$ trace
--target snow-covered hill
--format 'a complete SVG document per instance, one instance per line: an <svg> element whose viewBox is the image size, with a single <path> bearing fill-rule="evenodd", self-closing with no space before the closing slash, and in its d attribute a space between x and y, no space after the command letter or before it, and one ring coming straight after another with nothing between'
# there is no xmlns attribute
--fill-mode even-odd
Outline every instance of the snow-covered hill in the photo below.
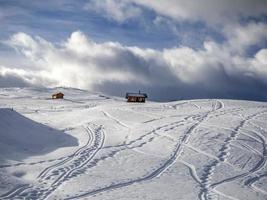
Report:
<svg viewBox="0 0 267 200"><path fill-rule="evenodd" d="M166 199L200 200L217 199L238 199L242 200L267 199L267 166L266 162L267 154L266 146L267 132L267 103L225 100L197 100L162 103L148 102L144 104L126 103L124 99L112 97L75 89L58 88L52 89L20 88L0 89L0 199L83 199L102 200L121 199L125 200ZM65 93L65 100L50 100L51 94L58 91Z"/></svg>

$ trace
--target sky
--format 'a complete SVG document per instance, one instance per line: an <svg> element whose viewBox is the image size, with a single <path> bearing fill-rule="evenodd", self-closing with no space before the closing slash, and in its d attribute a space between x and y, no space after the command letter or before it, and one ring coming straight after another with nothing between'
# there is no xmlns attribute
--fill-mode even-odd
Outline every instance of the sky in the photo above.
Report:
<svg viewBox="0 0 267 200"><path fill-rule="evenodd" d="M28 0L0 0L0 87L71 87L118 96L124 96L126 92L136 92L140 90L147 93L150 100L161 101L168 101L186 99L211 98L241 99L263 101L267 101L267 0L127 0L48 0L44 1Z"/></svg>

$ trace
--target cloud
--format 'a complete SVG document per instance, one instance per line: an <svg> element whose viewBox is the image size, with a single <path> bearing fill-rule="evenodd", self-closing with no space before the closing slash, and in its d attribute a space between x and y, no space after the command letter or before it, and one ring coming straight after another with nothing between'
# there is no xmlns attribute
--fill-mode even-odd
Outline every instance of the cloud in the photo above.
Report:
<svg viewBox="0 0 267 200"><path fill-rule="evenodd" d="M84 7L84 9L92 11L96 11L98 14L102 14L103 15L107 18L118 22L121 23L130 19L131 19L135 18L141 14L141 9L138 7L132 4L133 3L129 0L104 0L100 1L94 0L90 0Z"/></svg>
<svg viewBox="0 0 267 200"><path fill-rule="evenodd" d="M26 87L31 85L20 76L14 73L3 73L2 69L0 67L0 87Z"/></svg>
<svg viewBox="0 0 267 200"><path fill-rule="evenodd" d="M267 5L265 0L223 0L225 1L217 0L202 0L201 3L197 0L183 1L185 0L129 0L125 1L117 0L106 0L99 3L95 0L90 0L88 5L99 12L104 11L105 15L106 16L112 19L117 19L120 21L128 19L127 14L126 16L127 11L133 11L138 10L138 12L129 12L129 17L134 17L141 13L141 9L144 8L150 9L154 11L159 15L169 17L178 21L182 21L186 20L191 21L204 21L210 24L216 24L224 22L230 22L237 21L243 17L258 17L267 14Z"/></svg>
<svg viewBox="0 0 267 200"><path fill-rule="evenodd" d="M261 47L264 47L264 42L267 38L267 24L266 24L262 22L250 22L244 25L237 24L227 25L225 26L223 31L226 37L227 37L228 45L231 46L231 49L239 52L240 53L245 53L247 49L248 48L252 46L257 45Z"/></svg>
<svg viewBox="0 0 267 200"><path fill-rule="evenodd" d="M105 0L103 1L91 0L86 4L85 9L95 12L99 15L104 17L109 20L121 23L127 22L131 19L139 20L145 30L148 30L152 27L158 30L171 32L180 44L185 44L194 47L199 47L208 38L212 38L221 43L225 38L233 49L240 52L245 53L244 49L259 43L264 38L266 38L266 27L267 7L266 0L227 0L223 1L217 0L204 0L200 2L196 0L191 0L187 1L181 0L128 0L124 1L120 0ZM147 19L146 23L142 23L145 17Z"/></svg>
<svg viewBox="0 0 267 200"><path fill-rule="evenodd" d="M267 49L261 49L255 56L257 63L258 61L257 65L260 66L264 67L265 66L266 68L267 63ZM265 67L264 69L267 70Z"/></svg>
<svg viewBox="0 0 267 200"><path fill-rule="evenodd" d="M99 91L115 95L122 95L127 91L138 91L139 89L147 91L152 99L161 100L170 100L180 98L238 98L266 100L265 90L267 89L267 52L266 48L267 36L266 18L267 14L267 5L264 0L227 0L223 1L215 0L192 1L172 0L105 0L101 1L91 0L82 5L80 1L61 0L56 2L49 0L45 3L34 3L30 5L0 3L5 11L0 15L0 19L3 29L1 40L8 35L9 39L0 44L0 86L26 86L30 85L45 86L67 86ZM66 39L50 36L58 34L64 36L79 28L91 33L92 38L80 31L75 31ZM56 20L65 21L64 25L48 30L42 27L54 27ZM106 19L118 22L110 24ZM79 12L79 17L72 17ZM148 46L159 49L144 48ZM111 40L121 42L107 42ZM22 31L14 34L18 30Z"/></svg>
<svg viewBox="0 0 267 200"><path fill-rule="evenodd" d="M11 68L3 66L0 66L0 87L18 87L37 86L54 85L58 83L54 81L56 80L50 78L50 74L48 72L40 70L35 70L27 69L27 70L15 68Z"/></svg>
<svg viewBox="0 0 267 200"><path fill-rule="evenodd" d="M21 55L29 60L30 65L22 70L8 67L1 67L0 72L1 78L16 77L16 85L20 84L25 85L25 84L45 86L64 86L73 87L109 93L115 95L122 95L127 91L138 91L139 89L147 91L154 100L170 100L182 98L241 98L259 100L267 100L267 95L264 93L267 88L267 49L262 48L252 57L247 57L237 51L233 51L230 42L219 44L213 41L205 41L203 47L197 50L187 47L180 46L161 50L147 49L131 46L125 46L119 43L111 42L97 43L79 31L72 33L68 39L60 43L52 43L40 37L33 37L24 33L18 33L13 35L6 43L15 49ZM248 43L253 45L254 41Z"/></svg>

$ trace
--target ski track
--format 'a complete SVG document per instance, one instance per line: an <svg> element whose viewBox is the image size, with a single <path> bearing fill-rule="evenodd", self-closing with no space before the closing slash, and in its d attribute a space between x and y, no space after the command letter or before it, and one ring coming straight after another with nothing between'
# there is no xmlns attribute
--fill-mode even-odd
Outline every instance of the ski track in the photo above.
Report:
<svg viewBox="0 0 267 200"><path fill-rule="evenodd" d="M85 129L87 133L88 137L87 143L83 146L78 149L71 155L64 160L60 162L48 167L41 172L38 176L37 178L42 178L42 179L46 177L46 176L50 171L54 169L58 166L62 166L65 163L69 161L79 154L79 153L85 149L89 146L91 145L93 139L93 135L90 130L89 132L87 126Z"/></svg>
<svg viewBox="0 0 267 200"><path fill-rule="evenodd" d="M3 168L15 167L22 166L37 165L39 164L48 163L56 161L60 161L67 158L71 157L71 155L67 156L64 156L59 158L46 160L42 160L34 162L19 162L14 164L0 165L0 169Z"/></svg>
<svg viewBox="0 0 267 200"><path fill-rule="evenodd" d="M147 144L153 141L156 137L156 136L161 137L166 137L166 135L162 135L157 132L161 130L165 133L168 131L172 131L179 126L187 125L191 122L186 122L189 120L198 120L200 119L200 115L190 115L183 119L178 121L163 125L153 129L145 134L127 143L125 143L113 146L106 146L102 148L103 150L112 149L108 154L100 158L96 158L89 166L88 164L88 168L91 168L97 165L98 162L116 156L114 155L128 149L134 149L142 147Z"/></svg>
<svg viewBox="0 0 267 200"><path fill-rule="evenodd" d="M244 182L244 185L257 192L267 194L267 191L260 189L254 184L262 178L267 176L267 173L258 172L266 165L267 153L266 140L262 133L266 134L263 128L251 122L255 117L266 112L267 110L255 113L249 116L245 117L235 129L226 129L231 131L231 134L225 139L223 144L219 151L218 157L208 154L191 146L188 144L190 137L201 124L201 123L207 119L215 118L229 114L235 115L239 112L244 110L243 108L225 109L224 103L219 100L210 100L212 109L206 112L189 115L183 119L157 127L133 140L118 145L110 146L104 146L105 136L102 126L95 125L90 123L85 129L88 136L87 143L78 149L71 155L60 158L27 163L20 163L5 165L0 165L0 168L14 167L24 165L31 165L60 161L44 169L37 178L37 183L34 185L25 184L17 187L1 196L0 199L12 199L39 200L48 198L61 184L73 178L83 174L90 168L96 167L99 162L109 158L113 158L116 154L128 149L137 149L151 142L157 137L167 137L165 134L168 131L173 131L180 126L185 125L191 126L180 136L176 140L169 138L172 142L176 142L175 148L169 158L157 168L142 177L111 184L90 191L66 198L66 200L86 197L112 190L129 186L133 184L147 181L160 176L174 164L183 151L184 147L190 148L202 154L204 154L214 159L211 163L205 166L203 175L199 177L196 171L195 166L182 160L178 160L188 168L191 177L200 185L199 200L209 200L218 199L219 195L229 199L237 200L235 198L217 190L216 187L222 184L233 181L237 179L248 177ZM249 171L223 180L215 183L211 183L216 168L223 163L227 163L233 141L236 141L239 134L243 134L263 144L263 153L258 150L244 143L239 143L240 146L260 156L261 160ZM102 114L119 125L129 130L129 126L114 117L107 112L102 110ZM242 129L245 124L251 124L259 131L252 131L254 135L243 133ZM193 102L184 102L170 106L177 110L181 105L190 104L198 109L202 108ZM168 118L181 116L168 116L156 118L142 122L143 123L148 123ZM102 150L111 150L99 158L96 158L97 153ZM158 134L162 130L164 134ZM251 158L252 157L248 157L248 162ZM93 125L93 129L89 127Z"/></svg>
<svg viewBox="0 0 267 200"><path fill-rule="evenodd" d="M143 123L148 123L161 120L165 118L163 117L159 117L161 118L153 118L153 119L142 122Z"/></svg>
<svg viewBox="0 0 267 200"><path fill-rule="evenodd" d="M104 115L105 116L110 119L114 121L121 126L126 128L129 129L130 129L129 126L117 119L107 112L106 111L102 111L102 112Z"/></svg>
<svg viewBox="0 0 267 200"><path fill-rule="evenodd" d="M252 175L259 171L260 171L261 167L262 168L266 165L267 157L267 149L266 140L264 136L262 134L263 131L266 135L266 133L262 127L255 125L257 124L251 123L254 127L255 128L259 130L259 132L255 131L252 132L257 135L257 137L261 140L263 147L262 158L255 167L252 172ZM262 178L262 177L267 176L267 173L259 174L257 174L252 177L248 178L244 183L246 185L250 187L251 189L256 190L265 194L267 194L267 191L263 191L258 189L253 185Z"/></svg>
<svg viewBox="0 0 267 200"><path fill-rule="evenodd" d="M114 184L100 188L81 194L76 195L72 197L65 198L65 200L76 199L94 195L111 190L129 186L136 183L140 183L144 181L148 181L156 177L158 177L172 166L176 161L179 156L183 150L184 144L187 144L191 135L199 125L202 122L209 116L209 114L222 108L223 108L223 104L219 101L214 102L216 103L212 103L212 110L207 112L200 117L196 121L183 135L178 138L178 142L170 158L165 161L161 166L143 177L138 178L127 181ZM142 146L147 143L143 142L145 143L141 143ZM150 134L154 132L156 130L153 130ZM140 137L145 137L147 134L142 136ZM191 116L187 118L188 120ZM159 129L162 128L161 126Z"/></svg>
<svg viewBox="0 0 267 200"><path fill-rule="evenodd" d="M231 181L249 176L252 176L254 177L249 177L247 180L245 180L244 184L254 190L256 189L257 191L262 193L265 194L265 191L260 190L256 188L252 185L255 184L261 178L265 176L265 174L255 174L257 175L253 176L254 174L261 170L266 164L267 155L266 145L266 141L265 137L261 134L254 131L253 131L259 138L262 142L263 148L262 159L250 170L249 171L235 176L221 181L213 184L211 186L212 188L216 188L218 185L226 183ZM261 127L257 127L262 131L264 131ZM251 122L247 122L250 123L251 125ZM257 128L256 125L255 127ZM259 114L261 114L260 112Z"/></svg>
<svg viewBox="0 0 267 200"><path fill-rule="evenodd" d="M256 190L258 192L262 193L266 195L267 194L267 190L262 190L255 186L254 184L262 178L267 176L267 173L263 173L261 174L257 174L257 175L252 177L245 181L245 185L249 187L255 191Z"/></svg>
<svg viewBox="0 0 267 200"><path fill-rule="evenodd" d="M143 147L145 145L151 142L155 139L156 136L160 136L155 132L162 129L165 132L169 130L172 130L182 125L184 125L185 124L180 122L184 122L184 120L180 120L182 121L175 122L168 124L162 126L152 130L144 135L141 136L136 139L124 144L113 146L106 146L102 148L104 150L111 149L111 151L99 158L96 158L81 171L77 171L76 173L79 174L86 173L86 169L92 168L97 166L98 162L103 161L107 159L112 158L117 154L123 151L131 149L134 150L137 148Z"/></svg>
<svg viewBox="0 0 267 200"><path fill-rule="evenodd" d="M187 167L188 167L191 177L200 185L201 184L201 180L197 174L196 170L194 165L191 165L191 164L184 161L180 159L179 162L180 162L186 166Z"/></svg>
<svg viewBox="0 0 267 200"><path fill-rule="evenodd" d="M239 134L240 130L249 120L253 119L257 116L266 112L266 110L250 115L240 122L240 123L232 132L229 137L225 139L224 143L221 148L218 156L219 160L215 160L210 164L205 167L204 172L204 173L201 178L202 182L201 183L201 190L199 194L199 199L202 200L207 200L218 199L218 193L215 192L214 188L223 183L229 182L239 178L244 177L250 174L254 173L264 166L264 165L266 161L266 157L267 156L263 155L261 160L257 163L255 167L249 171L249 172L238 175L224 180L213 184L211 184L212 178L214 174L215 169L221 164L225 162L226 162L228 156L230 155L231 143L236 140Z"/></svg>
<svg viewBox="0 0 267 200"><path fill-rule="evenodd" d="M89 136L88 139L87 143L82 147L81 147L73 153L71 155L65 156L60 157L55 159L42 160L34 162L20 162L13 164L0 165L0 169L3 168L15 167L19 166L36 165L45 163L49 163L57 161L62 161L59 163L57 163L53 165L48 167L40 174L39 174L37 178L38 178L44 174L48 171L55 166L61 165L69 160L79 152L83 148L87 146L92 138L92 136ZM65 128L65 129L61 131L64 131L69 130L67 131L74 129L72 128ZM87 129L86 126L85 129ZM88 130L87 133L88 135Z"/></svg>
<svg viewBox="0 0 267 200"><path fill-rule="evenodd" d="M92 131L88 126L86 129L88 136L88 140L85 146L80 148L69 158L63 161L51 166L47 168L38 176L36 185L30 185L19 187L1 196L2 199L16 199L37 200L45 199L60 185L64 182L70 179L74 176L75 171L77 171L81 169L90 162L100 149L103 147L105 139L105 135L102 129L102 126L97 127Z"/></svg>

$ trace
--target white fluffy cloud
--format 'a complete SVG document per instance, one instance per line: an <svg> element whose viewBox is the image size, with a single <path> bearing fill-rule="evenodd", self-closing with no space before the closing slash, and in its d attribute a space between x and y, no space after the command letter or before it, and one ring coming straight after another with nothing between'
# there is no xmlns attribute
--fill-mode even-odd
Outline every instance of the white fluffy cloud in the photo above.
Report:
<svg viewBox="0 0 267 200"><path fill-rule="evenodd" d="M111 19L121 23L129 19L134 18L140 15L142 10L138 7L133 5L131 1L129 0L103 0L99 1L95 0L92 0L87 3L84 7L85 9L90 10L96 11L98 13L103 15L109 19Z"/></svg>
<svg viewBox="0 0 267 200"><path fill-rule="evenodd" d="M196 21L204 21L212 25L224 22L230 22L237 21L241 17L257 17L262 15L267 14L267 7L266 0L201 0L201 2L198 0L187 0L189 1L181 0L124 0L126 1L118 0L103 0L105 1L90 0L87 6L91 9L104 13L106 17L121 22L130 18L138 16L141 13L140 6L153 10L159 15L166 16L179 21L183 20Z"/></svg>
<svg viewBox="0 0 267 200"><path fill-rule="evenodd" d="M90 40L81 32L78 31L73 33L67 41L57 46L39 37L34 38L24 33L18 33L12 36L7 43L31 61L33 67L27 70L30 71L35 71L38 76L40 71L46 79L51 79L54 84L84 88L90 88L93 83L98 84L106 80L117 80L122 82L130 80L134 78L130 70L126 70L131 66L127 66L127 62L125 59L131 59L131 55L126 48L117 43L108 42L106 43L98 44ZM120 56L126 56L121 60Z"/></svg>
<svg viewBox="0 0 267 200"><path fill-rule="evenodd" d="M263 46L265 46L262 44L267 37L267 24L261 22L255 23L257 22L250 22L245 25L236 24L234 25L226 25L223 31L228 40L227 41L228 45L230 45L232 50L239 51L237 52L242 53L246 52L247 48L248 48L254 45Z"/></svg>
<svg viewBox="0 0 267 200"><path fill-rule="evenodd" d="M54 44L39 37L32 37L24 33L18 33L12 36L7 43L18 51L18 52L31 62L31 66L22 70L2 66L0 69L0 76L5 77L9 76L18 77L26 83L35 85L54 86L64 86L75 87L92 90L97 89L101 91L118 94L118 90L122 94L125 90L145 88L157 99L161 99L166 91L171 88L172 94L176 89L178 93L172 96L176 97L191 98L210 97L214 96L219 97L240 98L242 97L251 98L256 95L262 96L259 98L267 98L260 90L257 94L257 87L262 88L267 88L267 49L262 49L256 53L254 57L249 58L244 56L238 51L233 51L229 42L222 44L218 44L211 41L206 41L202 49L196 50L186 47L176 47L162 50L144 49L137 47L128 47L115 42L96 43L79 31L73 33L68 39L60 44ZM253 91L246 90L251 86ZM158 92L160 90L162 94Z"/></svg>

